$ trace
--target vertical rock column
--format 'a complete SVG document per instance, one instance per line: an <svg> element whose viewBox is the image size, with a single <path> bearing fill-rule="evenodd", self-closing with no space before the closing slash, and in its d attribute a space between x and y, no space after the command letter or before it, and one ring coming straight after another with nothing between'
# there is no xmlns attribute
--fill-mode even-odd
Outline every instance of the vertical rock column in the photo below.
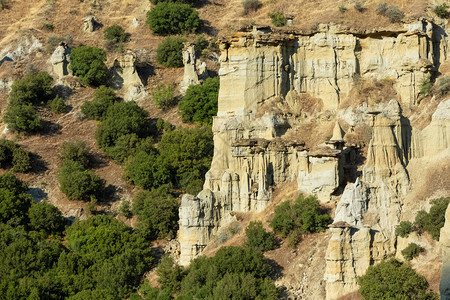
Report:
<svg viewBox="0 0 450 300"><path fill-rule="evenodd" d="M440 233L440 242L442 246L442 269L440 285L439 290L440 290L441 300L450 300L450 204L446 211L445 220L445 224Z"/></svg>

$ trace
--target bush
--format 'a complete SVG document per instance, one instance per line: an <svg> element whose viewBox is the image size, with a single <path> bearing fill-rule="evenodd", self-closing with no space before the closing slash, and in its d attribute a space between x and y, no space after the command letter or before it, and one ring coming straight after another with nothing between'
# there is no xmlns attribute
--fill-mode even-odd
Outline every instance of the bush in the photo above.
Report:
<svg viewBox="0 0 450 300"><path fill-rule="evenodd" d="M106 113L109 107L119 100L118 99L113 89L102 85L96 89L94 93L94 97L93 101L89 102L85 102L81 107L82 113L86 115L90 119L98 120L102 120L106 117Z"/></svg>
<svg viewBox="0 0 450 300"><path fill-rule="evenodd" d="M398 225L396 226L395 231L396 235L401 237L406 238L413 230L414 232L414 227L412 223L408 221L403 221Z"/></svg>
<svg viewBox="0 0 450 300"><path fill-rule="evenodd" d="M440 229L444 226L445 220L445 213L450 201L450 198L438 198L440 199L435 199L431 201L432 206L429 213L420 210L416 216L414 226L419 230L426 231L430 233L433 239L439 240L440 234Z"/></svg>
<svg viewBox="0 0 450 300"><path fill-rule="evenodd" d="M425 97L431 94L433 88L433 84L431 81L430 77L426 77L425 79L424 77L420 83L420 92L419 92L422 97Z"/></svg>
<svg viewBox="0 0 450 300"><path fill-rule="evenodd" d="M85 170L81 163L70 160L65 160L58 174L58 178L60 185L60 190L66 195L69 200L80 200L89 201L93 197L97 197L101 195L104 182L102 179L92 172Z"/></svg>
<svg viewBox="0 0 450 300"><path fill-rule="evenodd" d="M258 0L243 0L242 4L244 9L244 13L245 15L252 11L256 11L261 5L261 2Z"/></svg>
<svg viewBox="0 0 450 300"><path fill-rule="evenodd" d="M117 25L112 25L104 30L104 36L105 40L114 44L117 44L125 42L126 38L126 34L124 29L121 26Z"/></svg>
<svg viewBox="0 0 450 300"><path fill-rule="evenodd" d="M179 206L177 200L163 190L155 190L151 191L142 191L137 194L133 204L133 213L138 216L138 227L144 235L152 239L159 238L174 238L178 229L178 210Z"/></svg>
<svg viewBox="0 0 450 300"><path fill-rule="evenodd" d="M198 35L196 38L194 45L194 48L197 53L202 53L202 51L208 48L209 44L208 40L202 35Z"/></svg>
<svg viewBox="0 0 450 300"><path fill-rule="evenodd" d="M181 289L181 281L184 276L184 272L183 268L176 264L173 258L168 255L164 255L161 260L161 261L156 270L158 277L159 275L158 282L163 290L168 290L171 295L177 292Z"/></svg>
<svg viewBox="0 0 450 300"><path fill-rule="evenodd" d="M435 93L438 98L444 97L450 93L450 76L446 76L440 79L439 79L435 88Z"/></svg>
<svg viewBox="0 0 450 300"><path fill-rule="evenodd" d="M51 98L53 94L52 87L52 83L53 79L48 73L44 72L40 72L36 74L29 74L24 78L17 81L12 85L10 95L9 93L10 105L15 105L17 104L26 105L30 104L37 105L47 102Z"/></svg>
<svg viewBox="0 0 450 300"><path fill-rule="evenodd" d="M116 141L114 145L106 149L105 151L107 155L115 160L120 163L126 162L124 161L131 156L134 156L141 151L143 151L146 153L151 153L154 149L153 143L153 139L149 137L147 138L140 138L134 133L120 136Z"/></svg>
<svg viewBox="0 0 450 300"><path fill-rule="evenodd" d="M279 12L271 12L273 13L269 13L268 15L271 19L272 20L272 24L278 27L280 27L285 26L287 21L283 13Z"/></svg>
<svg viewBox="0 0 450 300"><path fill-rule="evenodd" d="M22 225L26 225L28 222L28 211L34 202L30 195L25 193L28 189L26 183L18 179L14 175L7 173L0 176L0 223L7 223L13 226Z"/></svg>
<svg viewBox="0 0 450 300"><path fill-rule="evenodd" d="M81 46L71 50L71 62L69 67L73 70L73 74L79 77L81 82L87 85L98 86L106 82L107 76L107 68L104 63L106 60L106 52L102 49L100 49L95 47Z"/></svg>
<svg viewBox="0 0 450 300"><path fill-rule="evenodd" d="M404 18L404 14L397 6L393 5L392 5L388 7L385 13L385 16L388 17L391 23L399 23Z"/></svg>
<svg viewBox="0 0 450 300"><path fill-rule="evenodd" d="M382 2L380 3L376 6L375 11L378 15L386 16L386 12L388 7L388 4L386 2Z"/></svg>
<svg viewBox="0 0 450 300"><path fill-rule="evenodd" d="M11 171L18 172L28 172L31 168L31 154L27 151L23 150L20 145L8 140L4 139L0 139L0 168L12 167Z"/></svg>
<svg viewBox="0 0 450 300"><path fill-rule="evenodd" d="M219 77L207 78L204 83L200 85L193 85L189 86L184 97L180 102L178 107L181 114L183 122L205 124L212 124L212 117L217 114L219 88L220 86L220 81Z"/></svg>
<svg viewBox="0 0 450 300"><path fill-rule="evenodd" d="M39 131L42 127L42 121L37 115L35 108L30 104L9 104L3 120L8 125L8 129L12 131L22 132L29 133L33 133Z"/></svg>
<svg viewBox="0 0 450 300"><path fill-rule="evenodd" d="M142 187L146 189L150 189L154 187L158 187L161 185L169 182L171 178L171 171L169 167L161 158L155 150L149 153L143 152L145 151L141 151L132 157L128 160L125 166L125 173L127 178L134 184Z"/></svg>
<svg viewBox="0 0 450 300"><path fill-rule="evenodd" d="M312 196L305 198L301 196L292 204L286 201L276 207L274 217L270 222L271 227L284 238L288 236L292 232L297 229L302 234L324 231L332 221L331 217L327 214L322 212L317 198Z"/></svg>
<svg viewBox="0 0 450 300"><path fill-rule="evenodd" d="M89 164L89 151L84 141L75 141L73 142L63 142L62 146L61 155L61 159L63 162L67 160L71 160L80 163L85 169Z"/></svg>
<svg viewBox="0 0 450 300"><path fill-rule="evenodd" d="M363 5L361 2L357 1L356 3L355 1L354 8L354 9L358 11L358 12L362 12L364 10Z"/></svg>
<svg viewBox="0 0 450 300"><path fill-rule="evenodd" d="M164 110L168 109L173 106L176 102L176 100L173 93L173 88L171 84L166 85L168 86L161 85L156 88L152 93L152 97L153 101L157 107Z"/></svg>
<svg viewBox="0 0 450 300"><path fill-rule="evenodd" d="M347 9L344 5L340 5L342 6L339 6L339 11L340 13L344 13L348 10Z"/></svg>
<svg viewBox="0 0 450 300"><path fill-rule="evenodd" d="M405 249L401 251L402 254L405 259L409 261L418 256L419 256L420 253L424 251L424 248L414 243L410 243Z"/></svg>
<svg viewBox="0 0 450 300"><path fill-rule="evenodd" d="M440 5L438 5L434 8L434 12L438 17L443 18L448 18L450 14L449 14L448 10L450 7L448 4L444 3Z"/></svg>
<svg viewBox="0 0 450 300"><path fill-rule="evenodd" d="M63 99L59 96L58 95L53 99L51 100L49 104L50 108L51 111L56 114L61 114L66 112L67 108L66 104L65 104Z"/></svg>
<svg viewBox="0 0 450 300"><path fill-rule="evenodd" d="M410 265L401 262L395 259L392 259L383 261L374 266L369 266L366 274L358 278L358 282L360 286L359 292L364 300L373 299L435 299L436 295L428 290L429 285L425 277L418 274L412 269Z"/></svg>
<svg viewBox="0 0 450 300"><path fill-rule="evenodd" d="M165 2L159 2L155 7L148 12L146 22L155 35L160 35L179 34L184 33L195 32L201 28L202 22L198 16L198 12L188 4Z"/></svg>
<svg viewBox="0 0 450 300"><path fill-rule="evenodd" d="M168 68L173 68L182 67L183 65L182 51L184 47L185 40L180 37L166 37L160 44L157 49L157 62Z"/></svg>
<svg viewBox="0 0 450 300"><path fill-rule="evenodd" d="M41 231L47 234L52 234L61 235L65 228L65 224L66 222L60 210L56 207L50 204L46 203L41 203L33 205L29 210L28 213L31 228L37 231Z"/></svg>
<svg viewBox="0 0 450 300"><path fill-rule="evenodd" d="M217 238L217 242L220 244L222 244L229 240L231 237L231 233L230 233L226 231L220 231L219 233L218 231Z"/></svg>
<svg viewBox="0 0 450 300"><path fill-rule="evenodd" d="M246 246L251 247L263 251L270 250L274 249L275 245L274 237L272 233L268 232L265 230L261 221L254 221L249 224L245 231L247 239Z"/></svg>
<svg viewBox="0 0 450 300"><path fill-rule="evenodd" d="M174 2L185 3L193 5L195 5L202 1L196 0L150 0L151 3L155 5L161 2Z"/></svg>

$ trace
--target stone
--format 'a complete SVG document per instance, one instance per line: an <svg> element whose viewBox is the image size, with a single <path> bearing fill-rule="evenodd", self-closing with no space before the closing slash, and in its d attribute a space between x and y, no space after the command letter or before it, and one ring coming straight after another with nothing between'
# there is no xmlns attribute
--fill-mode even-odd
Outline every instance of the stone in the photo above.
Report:
<svg viewBox="0 0 450 300"><path fill-rule="evenodd" d="M205 62L197 61L195 50L195 44L188 43L184 46L183 52L184 74L183 79L180 85L180 91L183 96L190 85L195 85L200 84L201 80L205 80L208 76L207 67Z"/></svg>
<svg viewBox="0 0 450 300"><path fill-rule="evenodd" d="M362 188L362 183L358 177L354 183L348 183L345 188L341 198L335 211L334 224L341 222L345 222L353 226L357 226L359 227L363 225L363 217L367 210L367 204L368 200L365 196L363 186Z"/></svg>
<svg viewBox="0 0 450 300"><path fill-rule="evenodd" d="M132 51L128 50L125 54L115 59L111 71L112 75L110 79L111 86L115 89L122 89L126 92L124 98L126 101L137 100L143 98L146 94L145 88L140 78L136 68L136 55Z"/></svg>
<svg viewBox="0 0 450 300"><path fill-rule="evenodd" d="M100 25L100 24L94 16L87 16L83 21L83 30L86 32L94 32Z"/></svg>
<svg viewBox="0 0 450 300"><path fill-rule="evenodd" d="M139 26L139 22L137 18L133 18L131 24L132 27L136 27Z"/></svg>
<svg viewBox="0 0 450 300"><path fill-rule="evenodd" d="M69 69L70 59L70 53L71 49L66 45L64 44L60 44L55 50L52 54L49 60L50 63L52 64L53 72L59 79L67 75L72 75L72 71Z"/></svg>

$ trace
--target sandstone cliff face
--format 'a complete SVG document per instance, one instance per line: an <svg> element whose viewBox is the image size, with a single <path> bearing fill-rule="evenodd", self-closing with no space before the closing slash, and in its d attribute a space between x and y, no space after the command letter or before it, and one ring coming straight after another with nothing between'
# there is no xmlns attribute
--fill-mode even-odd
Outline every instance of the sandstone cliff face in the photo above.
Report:
<svg viewBox="0 0 450 300"><path fill-rule="evenodd" d="M273 186L286 181L297 181L299 191L316 195L321 202L329 202L342 192L342 196L337 204L334 223L330 229L331 237L327 250L325 275L327 299L335 299L357 289L356 278L364 273L368 266L396 253L395 225L399 222L402 211L402 202L410 189L408 165L411 160L438 153L448 149L450 144L449 125L449 100L440 103L428 127L421 131L412 127L401 110L417 104L419 82L431 73L445 58L441 51L446 47L447 40L435 37L441 33L438 26L423 20L415 24L406 26L404 31L366 34L353 34L335 26L321 25L318 32L307 35L295 33L286 34L276 33L265 27L254 27L252 32L240 32L222 42L221 68L219 72L221 79L218 113L213 122L215 151L211 168L206 175L204 189L197 197L183 196L180 212L180 263L185 265L203 249L219 227L226 223L234 212L259 211L265 208L270 199ZM318 118L324 122L333 122L336 115L352 126L364 124L370 128L371 137L363 165L357 165L358 149L345 145L342 130L337 122L330 141L309 149L304 142L287 138L286 132L300 130L307 119ZM368 104L343 110L338 109L342 97L348 94L360 78L382 79L387 77L393 79L400 103L394 99L386 103ZM301 107L292 104L295 97L306 93L321 99L322 114L317 106L312 114Z"/></svg>

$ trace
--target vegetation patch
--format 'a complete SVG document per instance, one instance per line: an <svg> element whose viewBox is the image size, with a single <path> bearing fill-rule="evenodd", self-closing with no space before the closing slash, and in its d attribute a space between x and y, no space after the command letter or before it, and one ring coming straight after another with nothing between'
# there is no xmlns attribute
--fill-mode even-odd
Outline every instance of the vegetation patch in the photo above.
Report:
<svg viewBox="0 0 450 300"><path fill-rule="evenodd" d="M176 104L176 100L174 96L174 93L173 88L171 84L166 85L166 86L162 85L158 86L152 93L152 97L153 101L157 107L161 109L166 110L170 108Z"/></svg>
<svg viewBox="0 0 450 300"><path fill-rule="evenodd" d="M193 33L197 31L202 27L203 23L200 19L197 11L188 4L173 2L160 2L148 12L146 22L155 35L163 35L187 33Z"/></svg>
<svg viewBox="0 0 450 300"><path fill-rule="evenodd" d="M98 120L102 120L106 117L106 113L109 107L118 101L118 97L116 96L115 91L111 88L102 85L96 89L94 93L94 97L93 101L89 102L85 102L81 107L81 112L85 115L90 119Z"/></svg>
<svg viewBox="0 0 450 300"><path fill-rule="evenodd" d="M69 66L73 72L74 75L79 77L80 81L84 84L88 85L97 86L101 85L105 83L107 78L107 68L104 62L106 61L106 52L102 49L94 47L85 46L81 46L74 49L72 49L70 59L71 57L71 62Z"/></svg>
<svg viewBox="0 0 450 300"><path fill-rule="evenodd" d="M18 144L12 141L4 139L0 139L0 167L4 169L7 168L11 168L11 171L16 172L27 172L31 170L31 153L25 150Z"/></svg>
<svg viewBox="0 0 450 300"><path fill-rule="evenodd" d="M379 15L389 18L390 22L393 23L400 23L404 17L404 13L395 5L389 5L385 2L382 2L377 5L375 9L375 12Z"/></svg>
<svg viewBox="0 0 450 300"><path fill-rule="evenodd" d="M276 11L274 12L268 14L268 15L271 19L273 25L279 27L285 26L287 21L287 20L283 13Z"/></svg>
<svg viewBox="0 0 450 300"><path fill-rule="evenodd" d="M424 251L424 248L414 243L410 243L406 248L401 251L402 254L405 259L409 261L416 257L418 257L420 253Z"/></svg>
<svg viewBox="0 0 450 300"><path fill-rule="evenodd" d="M245 245L263 251L271 250L275 248L275 238L272 233L265 230L261 221L252 221L245 230L247 241Z"/></svg>
<svg viewBox="0 0 450 300"><path fill-rule="evenodd" d="M422 210L417 213L414 224L415 228L420 231L426 231L430 233L433 239L439 240L440 234L440 229L444 226L445 220L445 213L450 201L450 198L439 198L431 201L432 205L429 212Z"/></svg>
<svg viewBox="0 0 450 300"><path fill-rule="evenodd" d="M157 57L156 55L157 62L168 68L174 68L183 67L183 63L182 52L184 45L185 39L178 37L166 37L157 48Z"/></svg>

